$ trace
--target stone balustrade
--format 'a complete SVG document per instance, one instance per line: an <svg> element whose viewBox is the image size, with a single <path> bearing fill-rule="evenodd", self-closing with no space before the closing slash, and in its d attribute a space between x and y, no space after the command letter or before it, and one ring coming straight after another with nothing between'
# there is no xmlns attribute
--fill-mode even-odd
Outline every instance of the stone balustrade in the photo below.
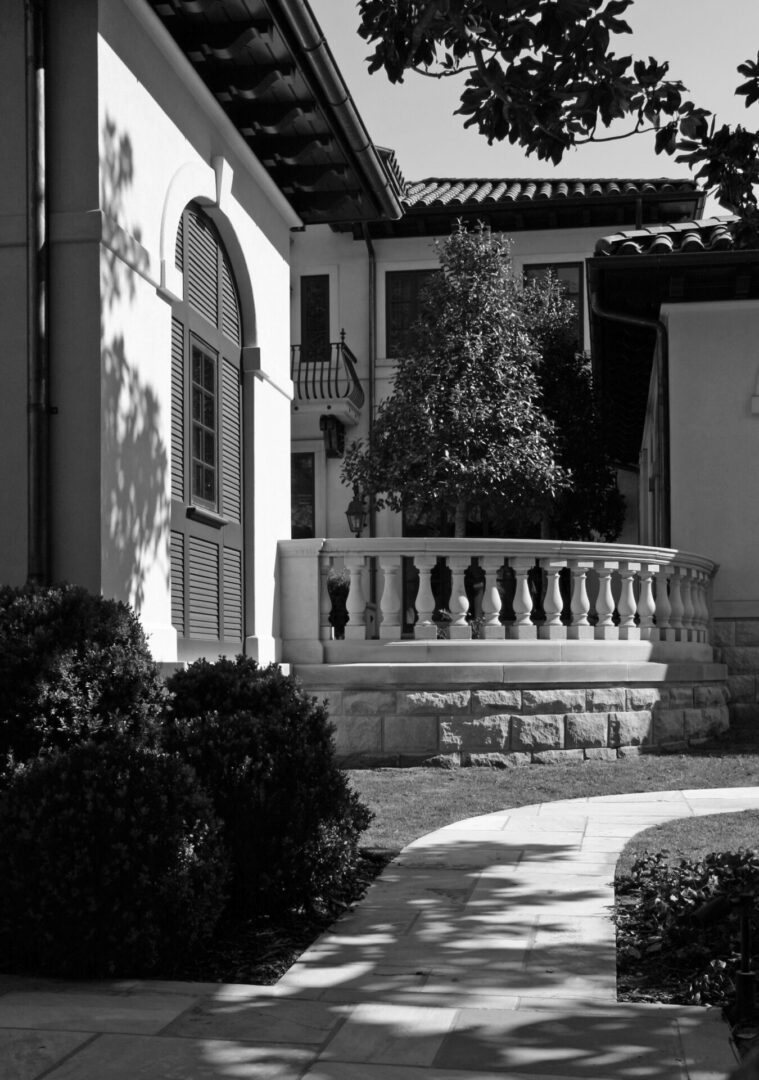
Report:
<svg viewBox="0 0 759 1080"><path fill-rule="evenodd" d="M426 538L354 538L280 542L280 564L283 659L306 663L346 661L354 656L359 642L367 659L371 652L364 643L468 644L467 660L509 658L508 645L586 643L598 659L621 655L610 646L637 643L672 646L658 657L678 656L678 646L703 647L696 651L705 658L710 640L710 589L716 566L710 559L676 550L629 545L557 541ZM574 655L588 660L589 650L574 649ZM564 649L562 659L570 658L573 651ZM396 649L393 661L403 659Z"/></svg>

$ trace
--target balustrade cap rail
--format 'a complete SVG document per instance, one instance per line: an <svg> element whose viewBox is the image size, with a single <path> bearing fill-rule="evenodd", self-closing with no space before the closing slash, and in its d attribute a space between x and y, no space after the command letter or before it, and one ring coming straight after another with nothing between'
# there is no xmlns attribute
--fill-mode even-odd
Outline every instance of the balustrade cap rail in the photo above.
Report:
<svg viewBox="0 0 759 1080"><path fill-rule="evenodd" d="M384 537L380 538L320 538L309 540L279 541L283 555L375 556L379 555L492 556L501 556L505 559L518 557L567 562L582 561L643 564L647 567L685 564L713 576L718 571L718 564L704 556L678 549L611 543L568 541L479 538L423 538Z"/></svg>

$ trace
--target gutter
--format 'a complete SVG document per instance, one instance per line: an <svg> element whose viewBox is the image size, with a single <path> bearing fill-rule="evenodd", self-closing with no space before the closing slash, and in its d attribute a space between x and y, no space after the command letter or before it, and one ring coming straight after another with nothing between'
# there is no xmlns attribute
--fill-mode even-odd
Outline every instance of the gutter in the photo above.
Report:
<svg viewBox="0 0 759 1080"><path fill-rule="evenodd" d="M657 453L662 471L661 486L661 536L656 538L659 546L669 547L671 542L670 469L669 395L668 372L668 333L666 325L660 318L647 318L605 308L600 303L592 276L592 268L588 265L588 294L592 313L598 318L624 325L636 326L652 330L656 333L658 349L657 375L658 389L657 399L658 403L657 416L658 445Z"/></svg>
<svg viewBox="0 0 759 1080"><path fill-rule="evenodd" d="M322 32L305 0L279 0L278 7L295 35L297 44L309 63L313 73L315 85L322 90L322 96L332 112L338 125L338 132L366 179L380 214L392 220L400 220L403 211L394 186L363 123ZM274 7L274 3L267 0L267 6Z"/></svg>
<svg viewBox="0 0 759 1080"><path fill-rule="evenodd" d="M46 12L44 0L24 0L25 40L26 162L26 231L27 387L27 579L29 583L44 584L50 581L49 504L49 414L48 257L48 214L46 180L45 24Z"/></svg>

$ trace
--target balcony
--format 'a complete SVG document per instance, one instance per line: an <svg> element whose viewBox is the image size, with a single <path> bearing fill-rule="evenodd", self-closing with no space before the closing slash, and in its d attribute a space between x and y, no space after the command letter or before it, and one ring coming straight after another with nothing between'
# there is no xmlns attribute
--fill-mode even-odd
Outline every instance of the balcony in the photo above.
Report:
<svg viewBox="0 0 759 1080"><path fill-rule="evenodd" d="M550 663L621 664L653 661L711 663L713 656L710 640L710 590L716 565L707 558L675 550L627 545L531 540L354 538L280 542L284 660L299 663ZM349 586L342 620L334 608L327 581L338 572Z"/></svg>
<svg viewBox="0 0 759 1080"><path fill-rule="evenodd" d="M724 734L729 726L727 668L715 661L710 639L712 581L717 568L710 559L677 550L638 546L529 540L353 538L279 542L281 652L310 693L328 702L338 751L344 760L368 763L407 764L430 759L432 763L492 765L499 768L538 762L581 762L663 750L681 752Z"/></svg>
<svg viewBox="0 0 759 1080"><path fill-rule="evenodd" d="M356 368L357 362L356 357L345 343L343 331L340 341L331 343L324 349L306 348L301 345L293 345L291 352L291 377L293 381L295 396L292 410L297 413L312 413L335 416L344 426L354 426L358 423L365 396Z"/></svg>

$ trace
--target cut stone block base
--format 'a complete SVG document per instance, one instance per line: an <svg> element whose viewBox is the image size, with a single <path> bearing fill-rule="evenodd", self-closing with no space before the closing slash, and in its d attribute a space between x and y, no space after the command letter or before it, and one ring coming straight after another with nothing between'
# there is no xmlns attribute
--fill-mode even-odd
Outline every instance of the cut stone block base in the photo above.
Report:
<svg viewBox="0 0 759 1080"><path fill-rule="evenodd" d="M652 672L651 682L601 684L590 679L586 685L488 683L482 664L473 672L462 666L457 673L448 671L442 684L428 665L371 672L371 665L346 665L341 674L332 666L296 670L307 691L327 703L335 731L336 751L343 762L350 765L411 764L423 762L444 767L471 765L505 768L544 763L578 764L588 760L609 761L634 753L683 751L703 744L729 730L728 687L722 665L695 666L690 680L681 669L676 680L668 680L665 672Z"/></svg>

